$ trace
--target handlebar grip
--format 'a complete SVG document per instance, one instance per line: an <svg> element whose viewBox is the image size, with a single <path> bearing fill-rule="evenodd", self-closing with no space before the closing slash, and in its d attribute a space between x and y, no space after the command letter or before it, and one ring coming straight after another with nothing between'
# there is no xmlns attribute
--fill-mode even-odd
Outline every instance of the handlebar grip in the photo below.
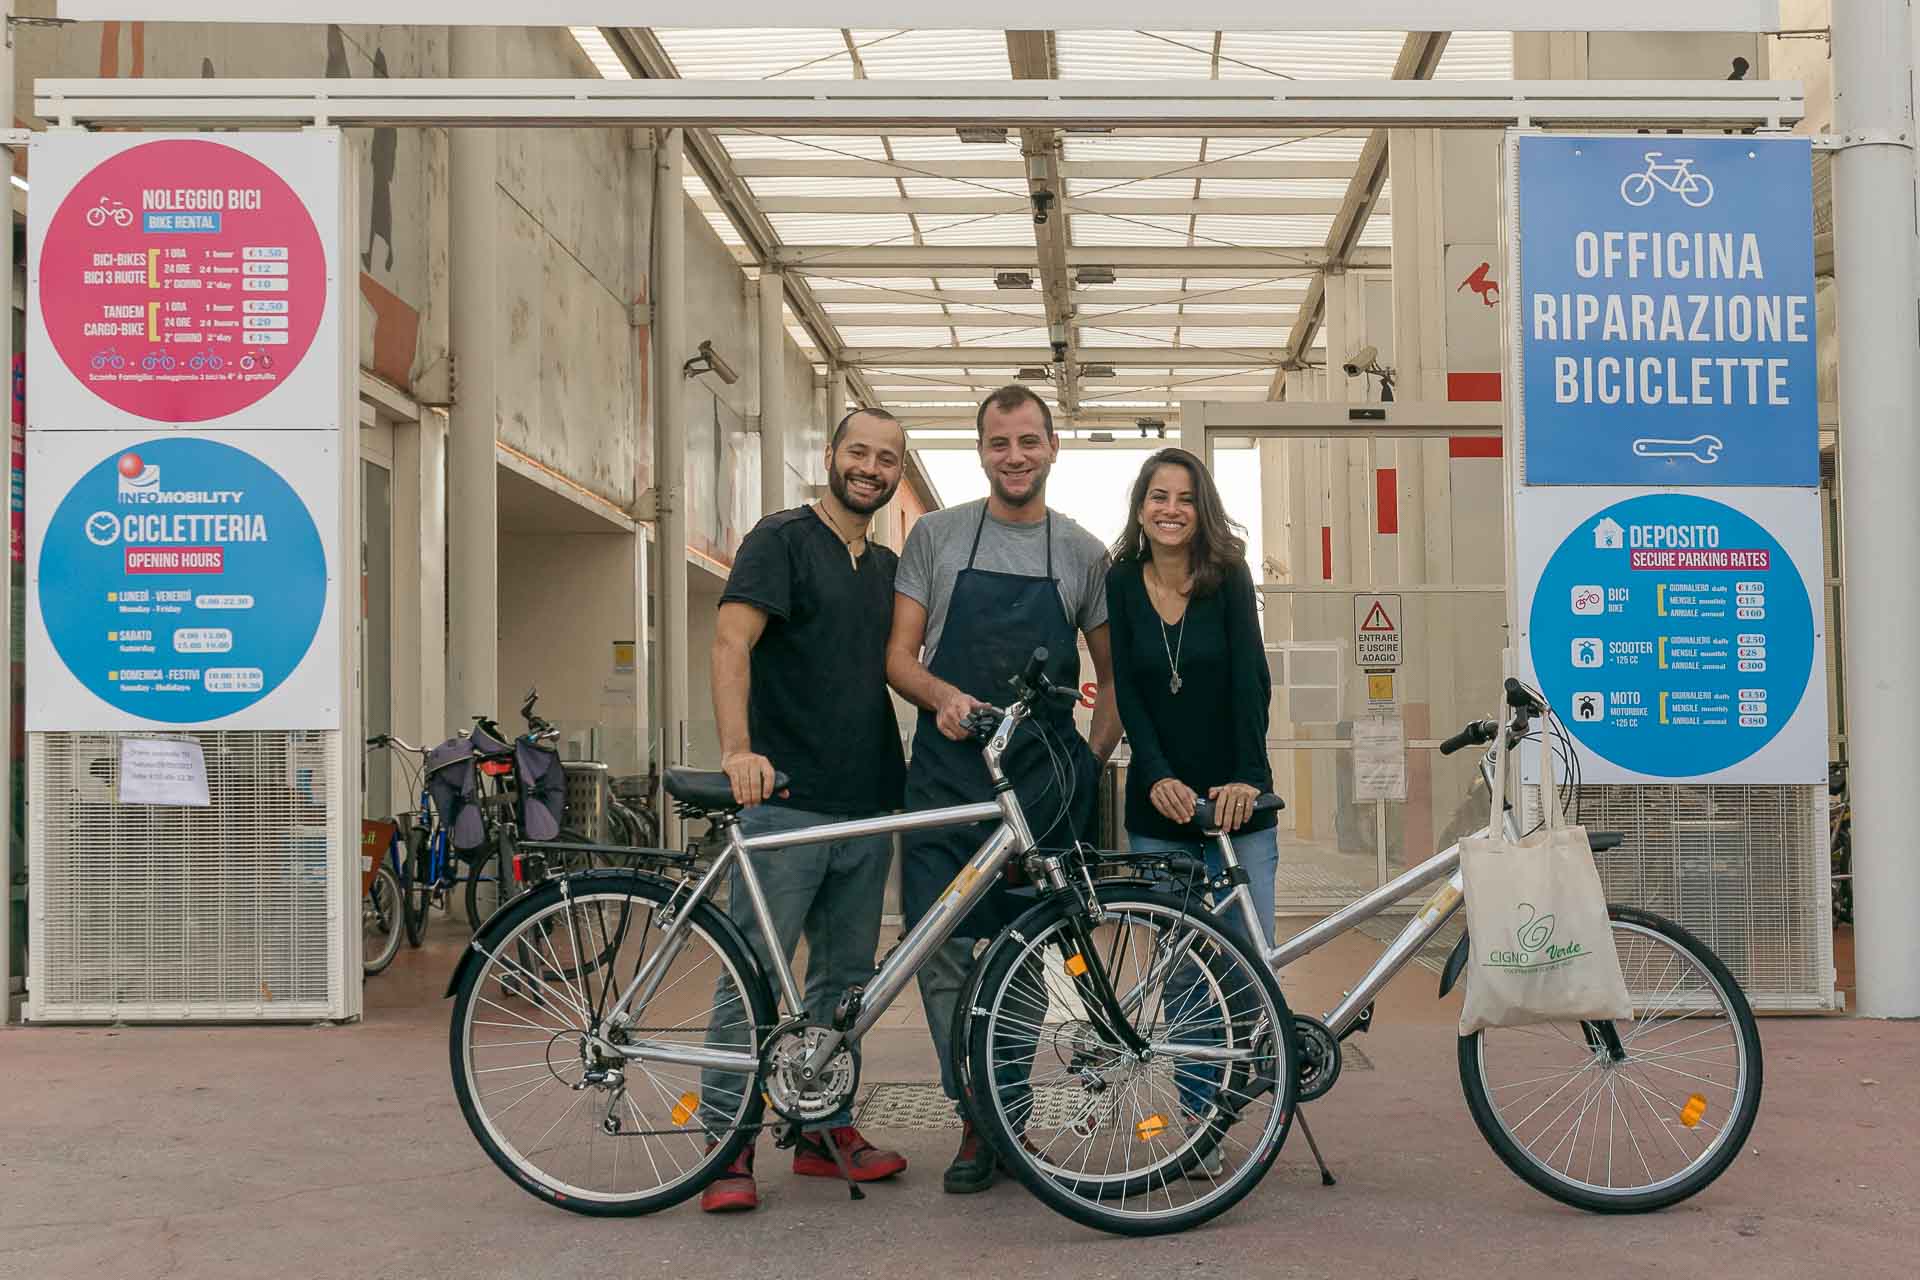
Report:
<svg viewBox="0 0 1920 1280"><path fill-rule="evenodd" d="M1023 689L1032 689L1037 687L1044 674L1045 665L1049 657L1049 651L1045 646L1035 648L1020 678Z"/></svg>
<svg viewBox="0 0 1920 1280"><path fill-rule="evenodd" d="M1508 707L1544 714L1547 709L1515 678L1509 677L1503 681Z"/></svg>
<svg viewBox="0 0 1920 1280"><path fill-rule="evenodd" d="M1450 755L1465 747L1484 743L1490 740L1498 728L1490 719L1471 722L1454 735L1442 741L1438 749L1441 754Z"/></svg>

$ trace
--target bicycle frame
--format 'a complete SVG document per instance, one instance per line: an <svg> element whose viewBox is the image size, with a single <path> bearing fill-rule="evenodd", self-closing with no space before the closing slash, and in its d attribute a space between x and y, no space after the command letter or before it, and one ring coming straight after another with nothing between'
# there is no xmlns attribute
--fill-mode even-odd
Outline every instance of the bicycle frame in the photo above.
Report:
<svg viewBox="0 0 1920 1280"><path fill-rule="evenodd" d="M1001 772L1001 758L1027 709L1018 703L1007 711L983 753L998 796L996 800L828 824L749 837L742 836L737 821L727 823L724 848L666 925L660 944L615 1001L608 1021L626 1020L628 1007L650 1001L684 942L691 907L709 897L724 874L735 871L762 937L777 937L769 908L749 854L807 844L998 820L998 825L865 986L858 1011L846 1029L830 1029L807 1064L818 1071L846 1041L858 1042L883 1014L932 952L946 942L969 912L990 891L1008 862L1032 849L1033 840L1018 799ZM596 1048L624 1058L752 1074L760 1065L756 1054L677 1044L612 1044L596 1038ZM769 952L780 997L790 1017L805 1007L788 958L776 947ZM1064 874L1057 865L1048 867L1053 889L1068 888Z"/></svg>
<svg viewBox="0 0 1920 1280"><path fill-rule="evenodd" d="M1457 911L1465 898L1459 847L1456 843L1265 952L1266 961L1274 973L1436 881L1443 881L1348 994L1322 1019L1337 1038L1344 1036L1379 993ZM1239 883L1213 907L1215 915L1237 910L1252 939L1265 937L1248 885ZM1229 833L1215 830L1207 833L1217 844L1230 878L1240 865ZM1519 837L1513 809L1504 810L1503 823L1510 839ZM1491 752L1480 760L1480 775L1492 790Z"/></svg>

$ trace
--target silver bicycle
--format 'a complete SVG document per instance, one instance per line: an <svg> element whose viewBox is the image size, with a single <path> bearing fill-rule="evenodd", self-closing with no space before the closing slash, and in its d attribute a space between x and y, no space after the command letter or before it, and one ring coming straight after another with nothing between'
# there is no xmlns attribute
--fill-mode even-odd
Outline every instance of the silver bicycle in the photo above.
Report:
<svg viewBox="0 0 1920 1280"><path fill-rule="evenodd" d="M985 709L970 722L997 790L993 801L744 837L725 774L668 770L664 786L687 813L713 820L720 852L702 873L689 855L660 850L641 866L568 875L520 896L480 928L452 979L451 1068L462 1112L483 1149L518 1185L554 1205L585 1214L636 1214L665 1208L701 1191L765 1125L789 1142L801 1127L821 1125L857 1099L861 1042L927 958L1009 870L1022 869L1035 905L990 942L975 970L965 1037L954 1042L956 1074L970 1083L966 1106L1005 1164L1047 1205L1085 1225L1129 1235L1181 1231L1235 1205L1269 1169L1289 1131L1298 1076L1290 1013L1272 975L1232 922L1211 914L1192 875L1116 875L1089 850L1041 851L1000 762L1016 732L1049 733L1035 707L1077 696L1046 683L1041 650L1014 684L1018 699L1007 710ZM972 859L863 986L805 1001L784 955L751 947L716 898L731 881L732 909L775 936L750 853L901 830L994 823Z"/></svg>
<svg viewBox="0 0 1920 1280"><path fill-rule="evenodd" d="M1595 1212L1645 1212L1680 1202L1711 1184L1737 1157L1757 1115L1763 1080L1758 1028L1745 996L1720 958L1684 928L1651 912L1609 904L1614 940L1636 1011L1632 1020L1485 1030L1457 1040L1458 1069L1474 1122L1502 1161L1530 1185L1559 1201ZM1266 952L1274 973L1429 885L1439 885L1352 990L1325 1017L1295 1015L1301 1104L1323 1097L1340 1075L1342 1041L1371 1024L1374 998L1460 908L1465 894L1456 844ZM1216 842L1226 872L1210 884L1217 911L1236 917L1255 938L1261 936L1250 890L1230 840L1213 822L1211 802L1202 800L1195 821ZM1563 738L1544 702L1512 679L1506 680L1507 750L1528 737L1534 718ZM1504 726L1485 719L1471 723L1439 746L1442 754L1493 742ZM1465 969L1471 940L1462 935L1443 969L1438 995L1446 996ZM1623 843L1617 834L1589 833L1596 854ZM1491 750L1481 761L1481 779L1493 787ZM1509 837L1520 834L1510 805L1503 817ZM1277 797L1263 796L1257 808L1278 807Z"/></svg>

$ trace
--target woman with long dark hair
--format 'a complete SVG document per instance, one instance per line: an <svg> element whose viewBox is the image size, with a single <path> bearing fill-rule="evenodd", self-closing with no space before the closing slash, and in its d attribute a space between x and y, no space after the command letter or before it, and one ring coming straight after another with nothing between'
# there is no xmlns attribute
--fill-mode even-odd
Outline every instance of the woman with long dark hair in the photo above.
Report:
<svg viewBox="0 0 1920 1280"><path fill-rule="evenodd" d="M1273 785L1266 741L1271 684L1245 550L1204 462L1183 448L1164 448L1146 460L1132 489L1127 524L1115 548L1107 582L1116 702L1131 748L1124 820L1133 849L1180 850L1205 859L1217 875L1218 850L1190 825L1197 797L1210 797L1248 875L1268 945L1272 945L1277 849L1274 812L1253 813L1254 800Z"/></svg>
<svg viewBox="0 0 1920 1280"><path fill-rule="evenodd" d="M1247 875L1254 905L1268 947L1273 943L1277 844L1274 811L1254 812L1255 799L1273 785L1266 744L1271 685L1245 551L1204 462L1187 450L1165 447L1146 460L1132 489L1127 524L1113 551L1107 586L1113 677L1118 711L1131 748L1124 812L1129 844L1136 851L1177 851L1201 859L1216 877L1224 870L1217 846L1191 825L1198 797L1209 797ZM1185 1126L1204 1125L1220 1080L1218 1068L1182 1066L1175 1074ZM1190 1176L1217 1177L1224 1167L1224 1144L1217 1144ZM1185 1002L1178 976L1168 985L1171 1018ZM1185 1033L1198 1040L1215 1032L1196 1024Z"/></svg>

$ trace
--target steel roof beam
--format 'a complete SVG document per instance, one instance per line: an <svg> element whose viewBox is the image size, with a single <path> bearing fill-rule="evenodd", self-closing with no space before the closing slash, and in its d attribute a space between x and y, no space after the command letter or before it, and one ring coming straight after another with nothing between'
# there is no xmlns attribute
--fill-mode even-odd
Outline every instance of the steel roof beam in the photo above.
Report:
<svg viewBox="0 0 1920 1280"><path fill-rule="evenodd" d="M845 348L840 357L848 366L896 368L944 367L989 369L1042 365L1052 360L1052 350L1043 346L983 347ZM1278 366L1287 356L1286 347L1218 349L1189 347L1169 348L1082 348L1078 354L1081 364L1161 368L1193 367Z"/></svg>
<svg viewBox="0 0 1920 1280"><path fill-rule="evenodd" d="M1071 414L1078 409L1080 390L1075 364L1077 336L1074 332L1068 254L1071 235L1065 207L1065 182L1058 171L1064 150L1057 130L1035 126L1021 130L1022 168L1028 191L1027 210L1034 221L1039 293L1043 301L1046 327L1050 336L1056 395L1064 412ZM1009 30L1005 34L1011 73L1015 80L1054 81L1058 76L1057 53L1053 33L1042 30Z"/></svg>
<svg viewBox="0 0 1920 1280"><path fill-rule="evenodd" d="M1567 128L1674 127L1783 128L1800 120L1805 107L1797 81L1195 81L1173 80L804 81L367 78L359 79L57 78L36 82L35 111L63 125L284 125L525 127L538 126L750 127L795 132L822 129L865 131L987 123L1026 128L1196 128L1220 132L1289 126L1498 128L1516 125Z"/></svg>
<svg viewBox="0 0 1920 1280"><path fill-rule="evenodd" d="M1257 328L1290 328L1298 314L1292 307L1266 312L1135 312L1110 315L1078 313L1070 323L1092 329ZM948 327L967 329L995 329L1044 328L1048 321L1041 313L1029 316L990 312L964 312L953 314L933 310L922 312L872 312L830 311L827 316L838 328L913 328Z"/></svg>
<svg viewBox="0 0 1920 1280"><path fill-rule="evenodd" d="M1001 269L1038 269L1038 250L1032 245L979 246L851 245L785 245L776 258L781 267L824 276L875 272L892 277L916 277L976 273L988 276ZM1067 250L1068 266L1110 266L1126 280L1141 278L1143 268L1159 269L1161 278L1199 277L1209 271L1237 278L1270 279L1290 271L1318 270L1329 260L1324 246L1191 246L1175 244L1164 246L1070 246ZM1346 261L1350 268L1386 268L1391 264L1386 247L1357 249Z"/></svg>
<svg viewBox="0 0 1920 1280"><path fill-rule="evenodd" d="M892 178L933 176L945 178L1018 180L1025 176L1018 160L959 160L942 157L936 160L850 159L823 155L818 158L736 158L734 169L743 178ZM1274 181L1326 180L1345 182L1354 170L1349 161L1299 161L1227 160L1191 162L1173 160L1083 161L1066 160L1059 165L1063 177L1072 180L1140 180L1166 177Z"/></svg>
<svg viewBox="0 0 1920 1280"><path fill-rule="evenodd" d="M1308 283L1303 276L1297 288L1197 286L1188 290L1101 289L1071 291L1067 299L1077 306L1114 307L1185 305L1242 307L1283 306L1290 310L1298 308ZM929 305L1003 307L1040 305L1040 294L1030 290L970 289L915 290L878 286L861 288L814 288L813 298L824 306L904 305L923 302Z"/></svg>
<svg viewBox="0 0 1920 1280"><path fill-rule="evenodd" d="M1208 215L1268 216L1323 216L1343 214L1345 202L1339 197L1204 197L1196 198L1070 198L1050 208L1050 218L1062 215L1181 216ZM755 195L759 209L765 214L856 215L908 214L937 216L1028 215L1033 211L1029 197L1010 196L999 198L980 194L959 197L835 196ZM1049 133L1045 129L1022 132Z"/></svg>

